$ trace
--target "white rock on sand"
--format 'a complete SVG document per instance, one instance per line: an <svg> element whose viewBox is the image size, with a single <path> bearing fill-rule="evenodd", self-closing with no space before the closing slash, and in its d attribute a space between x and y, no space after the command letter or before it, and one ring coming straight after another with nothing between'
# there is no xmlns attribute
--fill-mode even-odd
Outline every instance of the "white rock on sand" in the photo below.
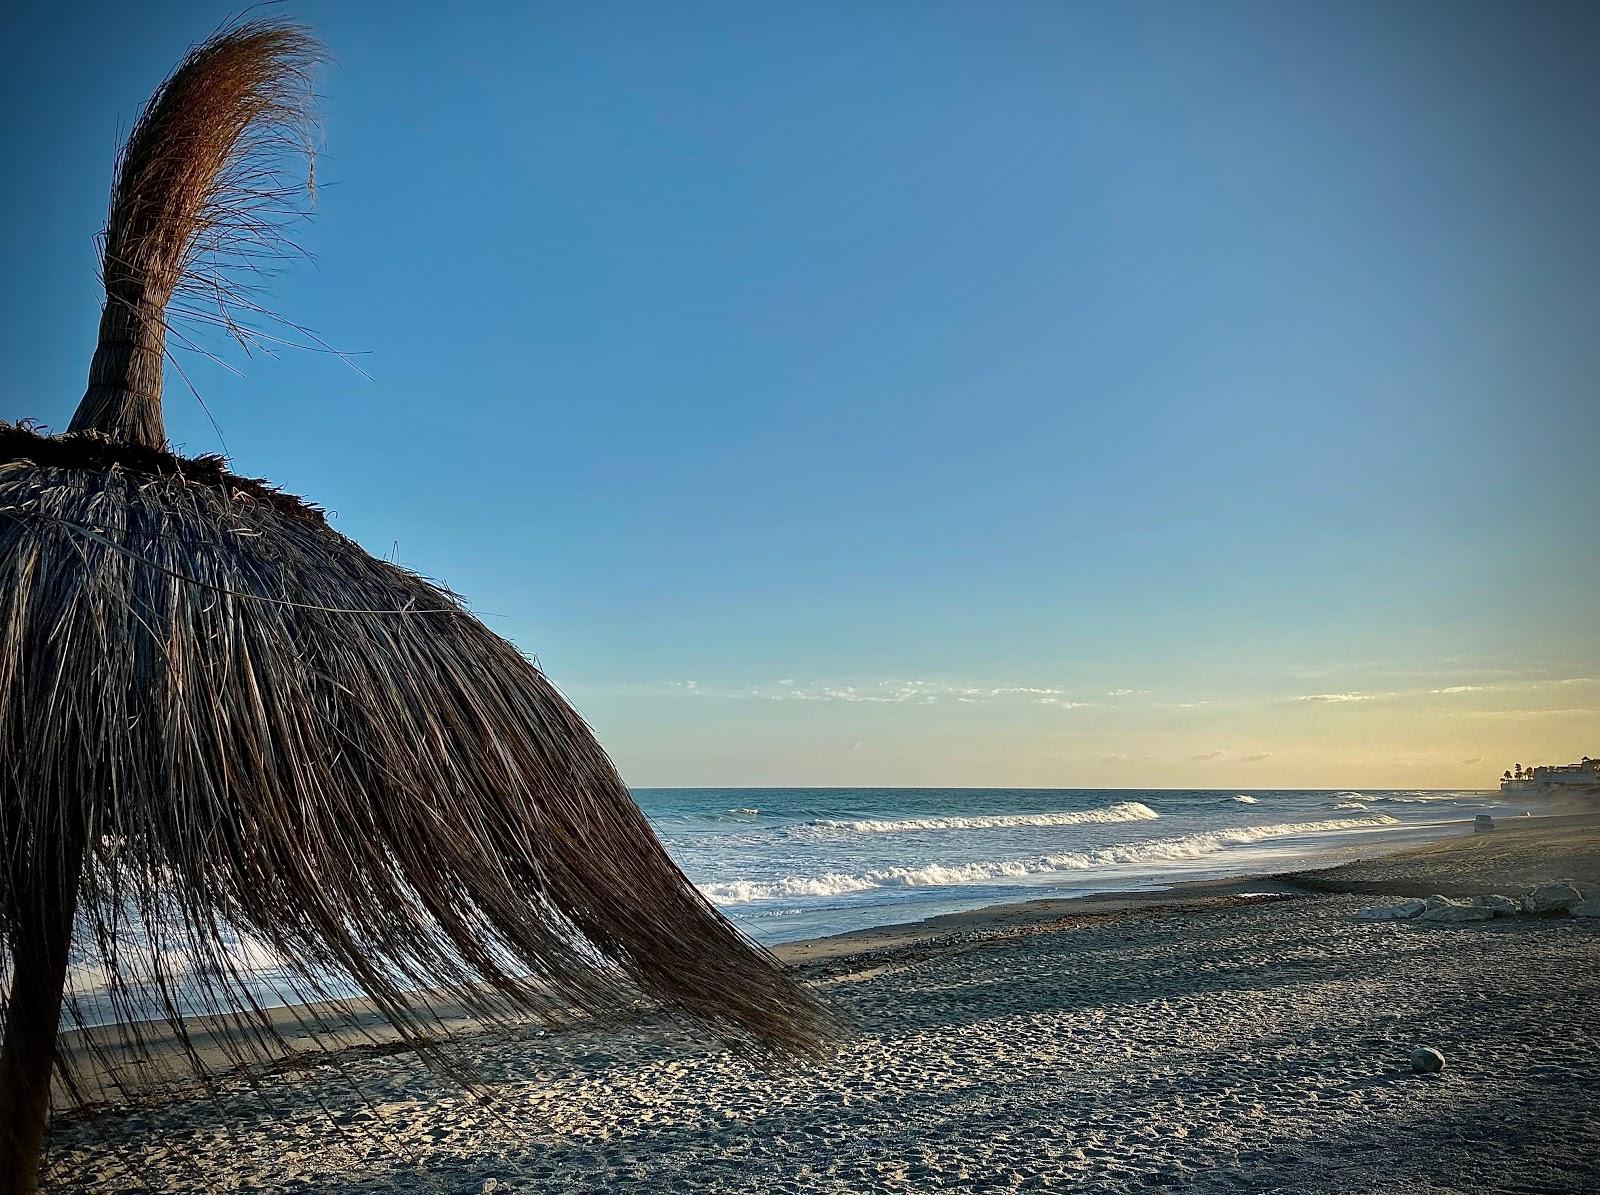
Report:
<svg viewBox="0 0 1600 1195"><path fill-rule="evenodd" d="M1516 915L1522 912L1522 905L1518 900L1498 894L1493 894L1478 898L1476 903L1490 910L1496 916L1507 916Z"/></svg>
<svg viewBox="0 0 1600 1195"><path fill-rule="evenodd" d="M1359 910L1355 915L1357 919L1377 921L1382 920L1397 920L1417 918L1427 907L1425 902L1419 899L1413 899L1394 906L1372 906Z"/></svg>
<svg viewBox="0 0 1600 1195"><path fill-rule="evenodd" d="M1575 917L1600 917L1600 893L1587 891L1597 886L1564 881L1538 887L1519 900L1499 894L1490 894L1463 901L1455 901L1441 895L1434 895L1426 900L1412 899L1396 905L1368 906L1355 913L1357 919L1366 921L1417 920L1438 923L1463 923L1487 921L1496 917L1515 916L1525 912L1539 914L1569 911Z"/></svg>
<svg viewBox="0 0 1600 1195"><path fill-rule="evenodd" d="M1533 914L1542 914L1564 911L1583 901L1583 894L1576 888L1564 883L1554 883L1537 886L1523 898L1523 906L1526 911Z"/></svg>
<svg viewBox="0 0 1600 1195"><path fill-rule="evenodd" d="M1428 898L1425 911L1418 917L1419 921L1442 923L1459 923L1492 920L1495 914L1493 909L1478 904L1458 903L1439 894Z"/></svg>
<svg viewBox="0 0 1600 1195"><path fill-rule="evenodd" d="M1494 911L1468 901L1453 901L1447 896L1430 896L1416 921L1487 921L1494 917Z"/></svg>

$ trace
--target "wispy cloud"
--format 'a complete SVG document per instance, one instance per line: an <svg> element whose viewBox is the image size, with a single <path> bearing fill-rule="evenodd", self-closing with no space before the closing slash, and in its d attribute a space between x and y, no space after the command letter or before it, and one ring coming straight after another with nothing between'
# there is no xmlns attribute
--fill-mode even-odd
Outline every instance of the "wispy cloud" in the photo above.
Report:
<svg viewBox="0 0 1600 1195"><path fill-rule="evenodd" d="M1106 690L1098 701L1058 686L1004 682L982 684L924 679L887 679L847 684L784 677L736 686L687 678L605 687L598 690L636 697L666 697L710 700L833 703L893 706L1042 706L1068 712L1098 706L1121 718L1143 710L1196 710L1218 704L1210 699L1127 702L1128 697L1148 697L1149 690L1120 687ZM1451 717L1510 718L1570 717L1594 714L1592 706L1563 705L1550 709L1533 708L1542 692L1552 705L1580 698L1574 687L1600 685L1600 678L1586 675L1455 683L1407 690L1346 690L1284 696L1224 700L1219 707L1240 708L1261 705L1299 705L1355 708L1377 702L1433 702L1442 714L1447 698ZM1498 709L1473 708L1474 703L1502 694ZM1237 762L1258 762L1255 758L1237 757ZM1524 708L1503 708L1527 700Z"/></svg>
<svg viewBox="0 0 1600 1195"><path fill-rule="evenodd" d="M1261 762L1273 757L1273 753L1269 752L1263 752L1240 757L1238 762L1249 763Z"/></svg>
<svg viewBox="0 0 1600 1195"><path fill-rule="evenodd" d="M1217 761L1226 758L1228 753L1224 748L1210 752L1196 754L1189 757L1191 762L1204 762Z"/></svg>
<svg viewBox="0 0 1600 1195"><path fill-rule="evenodd" d="M1430 696L1455 696L1474 693L1492 693L1533 692L1555 686L1567 686L1600 683L1595 677L1574 677L1511 680L1480 683L1460 683L1424 689L1334 692L1297 696L1294 700L1301 702L1332 703L1347 703L1394 699L1411 699Z"/></svg>
<svg viewBox="0 0 1600 1195"><path fill-rule="evenodd" d="M1521 678L1529 680L1545 677L1561 669L1548 663L1508 667L1491 665L1482 660L1459 657L1442 657L1401 667L1391 659L1357 660L1342 660L1336 663L1298 663L1285 666L1283 671L1288 676L1307 681L1353 674L1380 674L1385 676L1412 678L1420 682L1459 678Z"/></svg>
<svg viewBox="0 0 1600 1195"><path fill-rule="evenodd" d="M1556 686L1568 686L1600 683L1600 678L1589 676L1575 676L1503 681L1478 684L1459 684L1428 690L1429 694L1449 694L1478 691L1494 691L1498 692L1531 691Z"/></svg>
<svg viewBox="0 0 1600 1195"><path fill-rule="evenodd" d="M647 683L629 683L604 691L619 692L627 696L672 697L738 696L747 695L739 692L703 688L697 680L665 680Z"/></svg>
<svg viewBox="0 0 1600 1195"><path fill-rule="evenodd" d="M998 701L1031 699L1035 703L1072 708L1091 703L1070 701L1061 688L1015 684L972 685L928 680L885 680L864 684L799 683L790 678L777 682L782 691L768 691L757 685L752 690L753 695L771 700L884 704L933 704L948 700L967 705Z"/></svg>

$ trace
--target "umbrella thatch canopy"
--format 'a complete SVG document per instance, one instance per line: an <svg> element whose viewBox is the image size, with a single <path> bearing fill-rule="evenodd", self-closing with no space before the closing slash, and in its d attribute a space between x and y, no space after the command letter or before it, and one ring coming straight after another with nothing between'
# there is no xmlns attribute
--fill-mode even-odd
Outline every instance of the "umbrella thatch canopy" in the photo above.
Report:
<svg viewBox="0 0 1600 1195"><path fill-rule="evenodd" d="M119 163L103 257L107 298L88 388L68 433L51 438L22 425L0 425L0 928L10 961L0 1084L0 1189L31 1190L36 1180L58 1020L75 1002L66 975L73 939L105 969L112 1008L136 1038L149 1003L181 1039L185 1011L228 1012L241 1057L272 1032L236 947L241 939L284 960L301 995L357 988L408 1043L430 1050L429 988L491 1020L612 1011L642 994L705 1024L730 1044L772 1057L811 1055L832 1035L825 1010L708 904L664 852L592 732L533 663L471 616L452 594L335 533L315 506L227 470L220 458L183 459L167 451L159 402L167 312L174 293L213 294L228 326L227 292L208 263L273 243L278 192L264 164L275 150L304 144L308 71L319 50L300 28L253 21L228 27L190 53L141 114Z"/></svg>

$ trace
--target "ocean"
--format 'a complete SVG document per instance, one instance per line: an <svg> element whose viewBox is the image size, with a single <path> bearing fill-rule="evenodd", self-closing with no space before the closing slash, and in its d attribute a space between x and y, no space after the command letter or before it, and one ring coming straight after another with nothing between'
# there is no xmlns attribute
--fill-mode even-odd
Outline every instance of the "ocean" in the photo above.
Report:
<svg viewBox="0 0 1600 1195"><path fill-rule="evenodd" d="M751 936L768 945L1005 902L1154 887L1178 881L1283 869L1330 847L1358 844L1381 851L1436 836L1478 813L1517 814L1494 792L1441 791L970 789L646 789L633 792L667 848L702 891Z"/></svg>

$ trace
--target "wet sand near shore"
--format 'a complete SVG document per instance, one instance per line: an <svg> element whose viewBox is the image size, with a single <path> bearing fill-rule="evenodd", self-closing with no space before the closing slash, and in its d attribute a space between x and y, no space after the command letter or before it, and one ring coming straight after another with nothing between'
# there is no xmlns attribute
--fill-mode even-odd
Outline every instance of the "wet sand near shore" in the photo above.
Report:
<svg viewBox="0 0 1600 1195"><path fill-rule="evenodd" d="M411 1054L374 1046L293 1059L250 1082L235 1075L211 1098L150 1101L58 1118L50 1141L53 1191L715 1191L845 1192L930 1190L1555 1192L1593 1190L1600 1129L1600 922L1523 916L1461 926L1354 920L1374 896L1514 894L1544 879L1600 880L1600 816L1507 819L1492 834L1463 834L1379 859L1342 858L1314 872L1182 885L1160 892L1020 903L783 947L780 952L850 1017L856 1031L834 1059L796 1074L767 1075L666 1020L646 1017L618 1029L482 1031L458 1022L458 1048L484 1078L477 1097L430 1075ZM1442 1075L1414 1076L1407 1055L1419 1043L1445 1054Z"/></svg>

